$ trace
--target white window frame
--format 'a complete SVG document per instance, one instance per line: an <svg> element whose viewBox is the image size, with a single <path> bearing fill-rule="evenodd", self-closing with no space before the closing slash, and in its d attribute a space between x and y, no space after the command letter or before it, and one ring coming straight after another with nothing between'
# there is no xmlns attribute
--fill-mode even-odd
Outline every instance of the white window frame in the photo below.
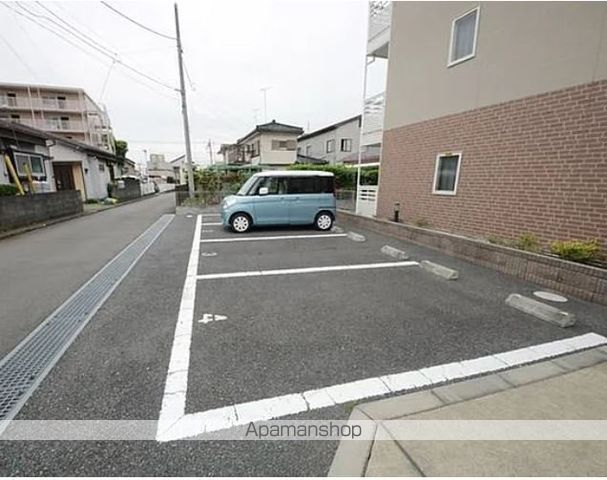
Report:
<svg viewBox="0 0 607 480"><path fill-rule="evenodd" d="M331 153L335 152L335 139L327 139L325 143L325 153ZM329 149L329 145L331 145L331 149Z"/></svg>
<svg viewBox="0 0 607 480"><path fill-rule="evenodd" d="M447 67L451 67L475 57L476 53L477 42L478 36L478 31L480 16L480 5L472 9L459 16L452 21L450 43L449 50ZM474 12L476 10L476 20L475 24L473 44L472 53L456 60L452 60L453 49L454 45L455 31L455 26L457 21L461 19Z"/></svg>
<svg viewBox="0 0 607 480"><path fill-rule="evenodd" d="M46 177L46 166L44 161L44 157L41 155L19 152L15 152L14 155L15 170L17 171L18 176L23 177L27 176L27 172L21 170L17 161L17 155L27 157L27 161L31 174L32 178L37 178ZM39 173L33 171L31 160L32 156L38 158L41 164L43 172Z"/></svg>
<svg viewBox="0 0 607 480"><path fill-rule="evenodd" d="M455 196L457 193L460 172L462 160L462 152L444 152L440 153L436 156L434 176L432 187L432 193L438 195L444 195ZM437 190L437 185L439 165L441 157L450 157L452 156L457 156L458 158L454 187L454 190Z"/></svg>

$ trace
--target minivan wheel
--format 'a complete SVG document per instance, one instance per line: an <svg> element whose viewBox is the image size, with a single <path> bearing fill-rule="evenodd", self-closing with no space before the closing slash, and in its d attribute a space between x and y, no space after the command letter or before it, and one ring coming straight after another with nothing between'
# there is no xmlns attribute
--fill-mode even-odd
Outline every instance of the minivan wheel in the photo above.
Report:
<svg viewBox="0 0 607 480"><path fill-rule="evenodd" d="M239 213L232 216L230 224L232 229L237 233L245 233L250 229L251 225L251 221L249 216L243 213Z"/></svg>
<svg viewBox="0 0 607 480"><path fill-rule="evenodd" d="M319 230L324 231L331 230L333 223L333 218L331 214L327 212L321 212L316 216L315 223L315 227Z"/></svg>

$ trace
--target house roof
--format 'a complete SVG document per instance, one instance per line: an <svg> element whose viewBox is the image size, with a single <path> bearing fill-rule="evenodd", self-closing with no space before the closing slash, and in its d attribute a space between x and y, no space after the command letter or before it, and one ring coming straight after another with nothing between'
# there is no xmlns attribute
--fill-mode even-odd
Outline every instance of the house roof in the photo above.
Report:
<svg viewBox="0 0 607 480"><path fill-rule="evenodd" d="M64 144L77 149L78 150L82 150L93 155L99 156L105 159L117 161L118 157L113 153L109 151L98 148L82 142L71 139L67 139L55 134L49 133L48 138L60 143Z"/></svg>
<svg viewBox="0 0 607 480"><path fill-rule="evenodd" d="M169 162L169 163L173 163L184 160L185 159L185 155L182 154Z"/></svg>
<svg viewBox="0 0 607 480"><path fill-rule="evenodd" d="M0 129L8 130L12 133L19 133L24 134L42 141L44 141L50 137L48 133L44 131L31 127L12 121L0 120Z"/></svg>
<svg viewBox="0 0 607 480"><path fill-rule="evenodd" d="M361 164L370 163L374 163L380 161L380 153L375 153L361 152ZM355 152L342 159L343 164L353 165L358 164L358 152Z"/></svg>
<svg viewBox="0 0 607 480"><path fill-rule="evenodd" d="M303 133L303 129L300 127L284 124L272 120L271 122L265 124L257 125L253 130L243 137L238 140L237 143L241 143L241 142L257 133L291 133L295 135L300 135Z"/></svg>
<svg viewBox="0 0 607 480"><path fill-rule="evenodd" d="M360 121L362 115L357 115L341 121L322 128L318 130L302 135L298 138L299 141L311 138L328 132L336 129L341 126L356 120Z"/></svg>
<svg viewBox="0 0 607 480"><path fill-rule="evenodd" d="M117 160L116 155L111 152L74 140L65 138L61 136L42 130L15 122L10 121L0 120L0 128L17 132L42 140L50 140L67 145L78 150L83 150L88 153L102 157L105 159L113 160Z"/></svg>
<svg viewBox="0 0 607 480"><path fill-rule="evenodd" d="M301 154L298 153L296 163L301 164L326 164L329 163L325 160L310 156Z"/></svg>

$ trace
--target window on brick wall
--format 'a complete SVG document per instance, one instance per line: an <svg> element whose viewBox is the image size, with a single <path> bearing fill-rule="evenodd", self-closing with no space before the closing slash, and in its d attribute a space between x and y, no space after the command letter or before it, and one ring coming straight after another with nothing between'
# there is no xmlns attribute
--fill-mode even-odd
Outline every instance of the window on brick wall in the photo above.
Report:
<svg viewBox="0 0 607 480"><path fill-rule="evenodd" d="M451 66L474 57L476 50L476 43L478 30L479 12L480 14L479 6L454 20L452 24L448 66Z"/></svg>
<svg viewBox="0 0 607 480"><path fill-rule="evenodd" d="M448 153L444 154L439 154L436 159L433 187L433 193L437 194L452 195L456 195L461 159L461 153Z"/></svg>

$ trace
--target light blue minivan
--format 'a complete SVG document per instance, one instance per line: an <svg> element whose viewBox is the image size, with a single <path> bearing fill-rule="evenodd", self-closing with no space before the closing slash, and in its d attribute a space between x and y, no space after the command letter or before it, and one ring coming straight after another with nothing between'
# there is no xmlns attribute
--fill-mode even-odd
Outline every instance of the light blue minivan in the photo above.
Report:
<svg viewBox="0 0 607 480"><path fill-rule="evenodd" d="M267 171L258 173L249 178L237 193L224 199L221 206L221 213L223 225L238 233L244 233L253 226L286 225L314 225L317 229L325 231L331 229L336 213L336 203L333 173L320 171Z"/></svg>

